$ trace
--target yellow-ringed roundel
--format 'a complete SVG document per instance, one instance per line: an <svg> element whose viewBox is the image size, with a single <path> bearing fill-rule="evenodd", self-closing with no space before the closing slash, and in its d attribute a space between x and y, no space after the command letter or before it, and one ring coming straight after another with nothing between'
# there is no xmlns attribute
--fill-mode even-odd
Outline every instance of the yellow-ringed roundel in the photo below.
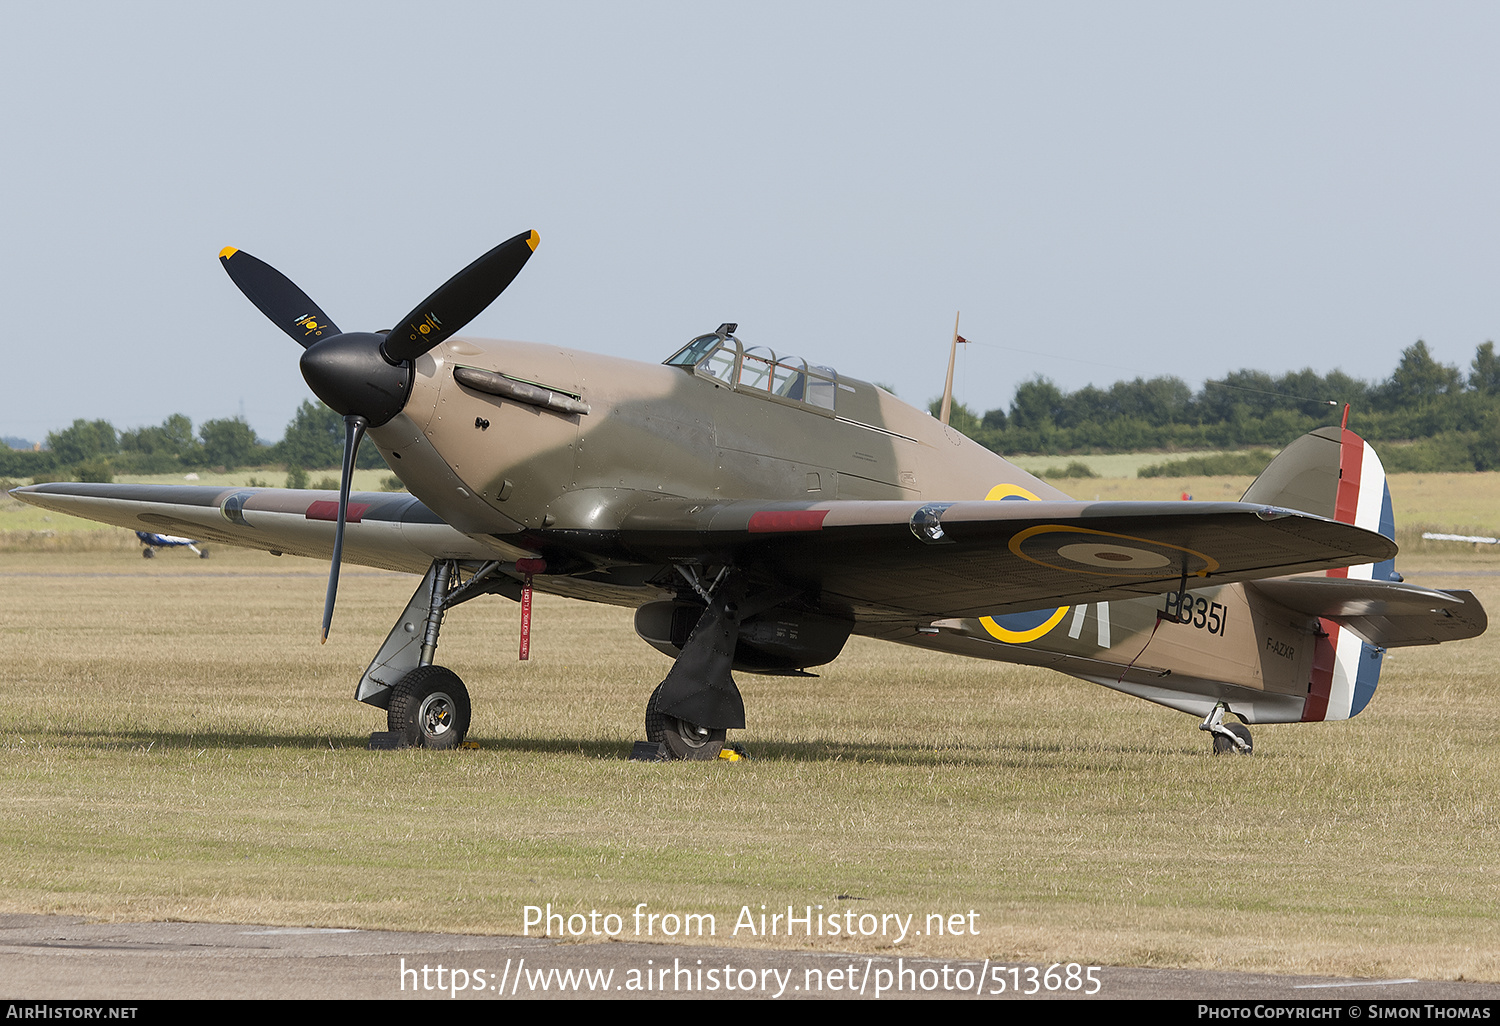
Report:
<svg viewBox="0 0 1500 1026"><path fill-rule="evenodd" d="M1020 532L1010 540L1009 549L1019 557L1051 569L1091 576L1134 578L1171 577L1182 574L1203 577L1217 570L1220 565L1213 558L1195 550L1158 541L1070 525L1051 524L1032 527Z"/></svg>
<svg viewBox="0 0 1500 1026"><path fill-rule="evenodd" d="M1060 623L1071 607L1064 607L1006 614L993 617L983 617L980 622L989 634L999 640L1010 643L1028 643L1037 640L1045 635ZM1003 484L992 488L985 498L992 501L1019 500L1027 501L1040 499L1037 495L1019 485Z"/></svg>
<svg viewBox="0 0 1500 1026"><path fill-rule="evenodd" d="M1038 500L1039 496L1021 486L1009 484L1003 484L992 487L985 497L986 501L1009 500Z"/></svg>

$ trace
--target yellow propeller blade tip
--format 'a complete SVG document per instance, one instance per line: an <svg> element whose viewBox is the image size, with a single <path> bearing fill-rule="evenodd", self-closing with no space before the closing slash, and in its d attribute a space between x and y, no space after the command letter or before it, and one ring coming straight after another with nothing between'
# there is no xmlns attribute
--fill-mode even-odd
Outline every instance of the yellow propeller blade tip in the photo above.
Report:
<svg viewBox="0 0 1500 1026"><path fill-rule="evenodd" d="M530 249L534 252L539 242L539 235L536 231L532 230L529 235L526 241Z"/></svg>
<svg viewBox="0 0 1500 1026"><path fill-rule="evenodd" d="M237 248L230 246L226 246L219 254L220 259L228 259L238 252Z"/></svg>

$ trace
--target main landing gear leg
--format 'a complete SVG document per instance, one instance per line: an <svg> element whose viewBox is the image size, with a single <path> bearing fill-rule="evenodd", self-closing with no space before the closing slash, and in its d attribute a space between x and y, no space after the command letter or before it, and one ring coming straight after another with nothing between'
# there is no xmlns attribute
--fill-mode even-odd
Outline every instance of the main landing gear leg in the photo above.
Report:
<svg viewBox="0 0 1500 1026"><path fill-rule="evenodd" d="M1200 725L1199 729L1211 732L1213 740L1213 750L1216 755L1229 753L1245 755L1250 755L1253 751L1253 742L1248 728L1240 723L1225 724L1222 719L1229 710L1227 703L1219 702Z"/></svg>
<svg viewBox="0 0 1500 1026"><path fill-rule="evenodd" d="M673 758L691 760L716 760L725 744L727 730L745 728L744 701L730 673L738 635L745 584L742 574L730 569L707 597L709 603L663 682L655 689L647 705L645 718L648 741L662 743Z"/></svg>
<svg viewBox="0 0 1500 1026"><path fill-rule="evenodd" d="M358 700L387 710L388 731L398 735L406 745L442 749L456 748L462 743L471 722L471 702L463 681L452 671L433 664L445 610L479 594L497 592L518 599L520 584L496 572L502 565L494 561L476 569L467 582L460 584L460 565L455 561L434 561L361 680L355 695Z"/></svg>

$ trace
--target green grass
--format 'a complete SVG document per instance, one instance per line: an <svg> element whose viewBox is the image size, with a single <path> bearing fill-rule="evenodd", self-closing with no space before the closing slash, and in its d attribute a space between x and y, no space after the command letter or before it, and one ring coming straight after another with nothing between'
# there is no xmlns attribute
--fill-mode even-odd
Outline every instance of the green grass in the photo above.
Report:
<svg viewBox="0 0 1500 1026"><path fill-rule="evenodd" d="M632 635L629 611L539 597L530 663L516 662L517 607L488 597L458 608L444 627L442 658L475 692L474 752L367 752L364 742L384 717L350 699L357 678L415 584L415 578L347 567L330 643L316 641L326 569L320 563L219 549L209 562L170 552L149 563L130 553L0 555L0 640L6 654L0 694L0 909L116 918L185 919L519 933L523 904L627 913L643 900L653 909L713 912L727 925L745 903L910 912L979 912L980 937L911 940L907 954L1500 980L1500 750L1495 745L1500 644L1491 639L1392 653L1373 706L1351 723L1257 727L1254 758L1213 758L1193 719L1049 672L961 659L855 639L819 679L740 677L750 717L748 763L648 765L625 762L647 695L669 664ZM1411 580L1442 587L1473 586L1497 609L1500 560L1433 553L1403 566ZM827 950L878 948L841 940Z"/></svg>

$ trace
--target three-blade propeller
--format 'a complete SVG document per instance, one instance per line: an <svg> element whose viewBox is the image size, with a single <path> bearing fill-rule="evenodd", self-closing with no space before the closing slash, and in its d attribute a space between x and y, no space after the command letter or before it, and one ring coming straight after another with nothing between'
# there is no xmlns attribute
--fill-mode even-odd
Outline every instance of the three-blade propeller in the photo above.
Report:
<svg viewBox="0 0 1500 1026"><path fill-rule="evenodd" d="M457 332L481 312L511 283L534 251L540 237L533 231L522 233L492 249L445 282L387 334L340 331L326 314L296 285L268 264L231 246L221 251L220 260L233 282L268 319L305 348L300 367L308 384L323 402L344 417L346 429L334 545L322 624L322 640L326 642L331 623L338 583L352 474L357 450L367 428L381 426L401 412L411 391L412 362Z"/></svg>

